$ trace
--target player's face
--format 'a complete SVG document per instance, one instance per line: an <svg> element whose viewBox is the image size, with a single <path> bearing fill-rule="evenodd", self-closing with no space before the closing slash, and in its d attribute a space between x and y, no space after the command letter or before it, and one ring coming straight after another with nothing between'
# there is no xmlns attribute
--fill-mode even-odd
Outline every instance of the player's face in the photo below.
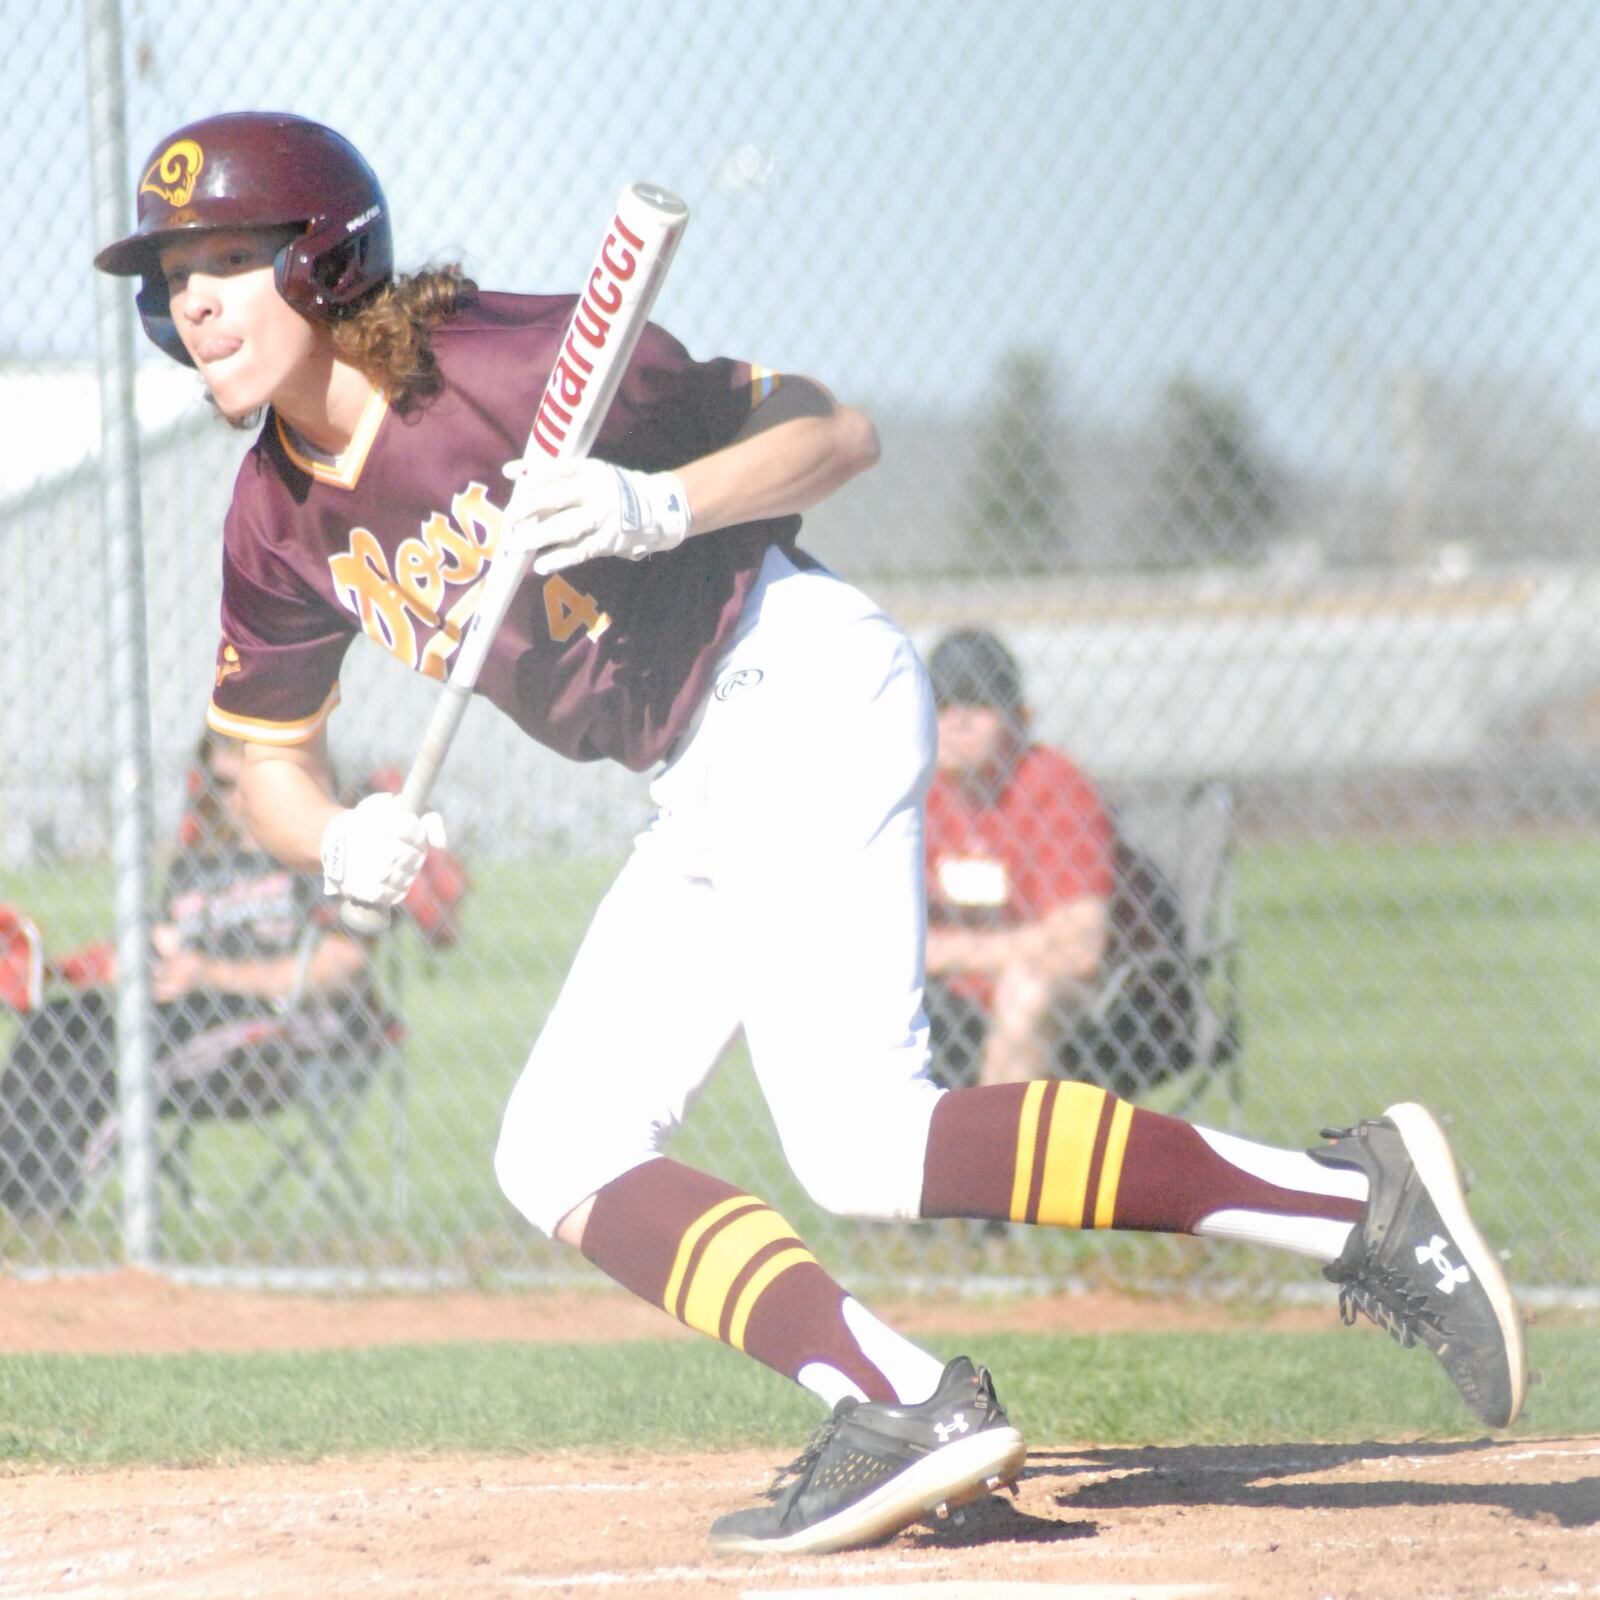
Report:
<svg viewBox="0 0 1600 1600"><path fill-rule="evenodd" d="M181 235L161 244L161 264L167 280L172 318L184 346L223 414L236 420L279 398L303 373L327 336L281 298L274 279L273 261L286 236L283 230L239 229Z"/></svg>
<svg viewBox="0 0 1600 1600"><path fill-rule="evenodd" d="M971 781L991 778L1008 768L1016 749L1017 731L1013 721L993 707L952 702L939 709L937 769L954 779Z"/></svg>

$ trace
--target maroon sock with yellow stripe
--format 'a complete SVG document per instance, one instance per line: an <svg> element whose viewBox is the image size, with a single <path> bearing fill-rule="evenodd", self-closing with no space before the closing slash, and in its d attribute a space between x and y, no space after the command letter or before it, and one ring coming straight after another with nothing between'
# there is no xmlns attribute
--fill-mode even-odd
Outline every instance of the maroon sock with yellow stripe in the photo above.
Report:
<svg viewBox="0 0 1600 1600"><path fill-rule="evenodd" d="M921 1400L938 1380L939 1363L866 1313L826 1272L777 1211L723 1181L662 1157L627 1172L598 1190L583 1235L582 1254L610 1278L694 1328L734 1347L821 1394L830 1401L843 1391L835 1375L870 1401ZM869 1333L876 1361L863 1350L855 1329Z"/></svg>
<svg viewBox="0 0 1600 1600"><path fill-rule="evenodd" d="M923 1217L989 1218L1076 1228L1192 1232L1207 1215L1235 1211L1350 1222L1360 1216L1361 1204L1347 1197L1279 1184L1230 1161L1190 1123L1134 1106L1096 1086L1066 1079L949 1090L934 1110L927 1147L921 1210Z"/></svg>

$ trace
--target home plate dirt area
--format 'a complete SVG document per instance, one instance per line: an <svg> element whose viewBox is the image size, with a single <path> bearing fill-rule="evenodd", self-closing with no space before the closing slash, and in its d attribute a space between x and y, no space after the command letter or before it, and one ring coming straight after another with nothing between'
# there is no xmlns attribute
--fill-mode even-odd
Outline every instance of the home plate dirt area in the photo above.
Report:
<svg viewBox="0 0 1600 1600"><path fill-rule="evenodd" d="M833 1596L893 1592L896 1600L1112 1600L1208 1595L1243 1600L1331 1597L1600 1596L1600 1437L1442 1443L1105 1448L1073 1441L1036 1441L1017 1492L969 1508L963 1526L938 1532L918 1526L875 1550L804 1559L712 1556L705 1533L715 1515L758 1498L779 1462L770 1451L680 1455L560 1454L505 1459L368 1460L205 1470L32 1471L0 1476L0 1597L142 1600L308 1600L309 1596L485 1600L517 1596ZM0 1349L256 1348L317 1342L321 1317L330 1342L360 1343L365 1318L360 1306L188 1291L134 1273L102 1279L0 1287ZM558 1337L562 1297L539 1297L508 1328L506 1300L479 1307L485 1337ZM478 1313L467 1296L421 1301L460 1339ZM1075 1326L1093 1305L1107 1326L1132 1326L1140 1306L1073 1298ZM380 1324L418 1340L427 1329L386 1300ZM626 1334L629 1319L621 1308L601 1321ZM572 1308L593 1329L593 1297ZM950 1306L933 1317L950 1328Z"/></svg>

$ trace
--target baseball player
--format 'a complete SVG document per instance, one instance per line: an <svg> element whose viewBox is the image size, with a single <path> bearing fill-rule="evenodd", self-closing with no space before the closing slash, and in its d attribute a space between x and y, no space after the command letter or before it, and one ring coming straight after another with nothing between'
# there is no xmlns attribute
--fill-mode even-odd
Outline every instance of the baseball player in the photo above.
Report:
<svg viewBox="0 0 1600 1600"><path fill-rule="evenodd" d="M1059 1226L1183 1231L1297 1250L1325 1264L1347 1306L1433 1348L1477 1415L1499 1426L1518 1415L1525 1381L1519 1317L1494 1255L1470 1219L1447 1144L1425 1110L1401 1104L1308 1152L1269 1148L1137 1109L1097 1088L1061 1081L942 1090L926 1075L921 814L936 742L928 678L905 634L867 598L801 552L798 515L876 460L873 424L814 382L734 360L697 361L660 328L645 331L590 460L547 470L516 459L575 297L482 292L452 269L395 277L387 202L364 159L332 130L288 115L237 112L191 124L160 140L139 176L136 229L96 256L102 270L138 277L144 328L174 358L195 366L224 416L265 418L239 473L223 536L222 628L209 721L248 743L243 788L253 831L289 864L321 867L328 892L383 905L400 898L441 824L382 793L345 810L328 785L326 733L347 645L363 631L412 669L443 676L489 561L512 550L535 556L477 687L531 736L575 759L610 759L652 773L653 816L597 914L508 1103L494 1165L507 1196L535 1226L573 1245L610 1278L807 1387L831 1415L766 1503L716 1520L717 1549L794 1552L864 1545L1015 1478L1026 1452L985 1371L964 1356L943 1364L866 1311L762 1200L659 1153L736 1027L743 1029L789 1162L820 1204L855 1216L1003 1218Z"/></svg>

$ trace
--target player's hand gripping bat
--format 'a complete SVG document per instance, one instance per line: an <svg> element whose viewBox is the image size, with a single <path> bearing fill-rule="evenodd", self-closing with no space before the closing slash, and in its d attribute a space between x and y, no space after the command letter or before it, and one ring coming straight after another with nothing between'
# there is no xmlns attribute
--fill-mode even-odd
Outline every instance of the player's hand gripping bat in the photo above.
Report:
<svg viewBox="0 0 1600 1600"><path fill-rule="evenodd" d="M586 456L599 431L668 268L688 218L688 206L674 194L645 182L624 188L568 327L535 416L524 456L565 462ZM492 642L534 557L527 549L491 562L479 605L468 626L448 680L436 704L399 797L403 807L421 816L458 728ZM374 936L388 924L388 908L347 900L340 911L345 928L364 936Z"/></svg>

